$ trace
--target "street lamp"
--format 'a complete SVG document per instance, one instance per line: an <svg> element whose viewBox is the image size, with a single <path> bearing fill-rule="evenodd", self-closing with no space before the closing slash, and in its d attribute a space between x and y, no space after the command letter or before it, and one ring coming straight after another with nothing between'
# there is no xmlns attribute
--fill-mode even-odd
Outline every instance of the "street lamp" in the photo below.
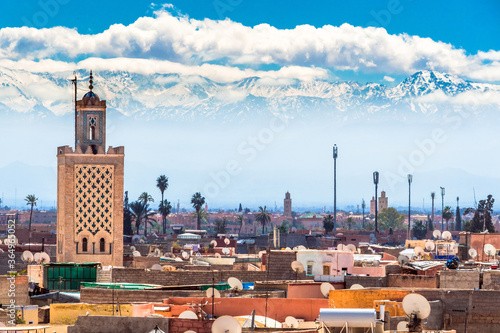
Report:
<svg viewBox="0 0 500 333"><path fill-rule="evenodd" d="M338 156L338 149L336 145L336 143L333 147L333 151L334 167L334 223L333 230L335 233L336 229L336 160Z"/></svg>
<svg viewBox="0 0 500 333"><path fill-rule="evenodd" d="M440 187L441 191L442 201L442 216L441 231L445 230L444 229L444 221L443 217L444 211L444 201L445 189L444 187Z"/></svg>
<svg viewBox="0 0 500 333"><path fill-rule="evenodd" d="M378 192L377 192L379 180L379 172L377 171L376 170L373 174L373 181L375 185L375 232L378 233Z"/></svg>
<svg viewBox="0 0 500 333"><path fill-rule="evenodd" d="M411 185L413 176L410 174L408 174L408 176L409 194L408 219L408 230L407 239L410 240L410 233L411 215Z"/></svg>

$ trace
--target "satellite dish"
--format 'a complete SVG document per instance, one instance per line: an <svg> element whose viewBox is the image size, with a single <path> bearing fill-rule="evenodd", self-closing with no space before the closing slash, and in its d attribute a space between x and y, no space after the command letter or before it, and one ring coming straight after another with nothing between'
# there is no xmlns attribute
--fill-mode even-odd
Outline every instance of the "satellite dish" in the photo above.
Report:
<svg viewBox="0 0 500 333"><path fill-rule="evenodd" d="M220 253L216 253L215 256L216 258L220 258L221 257Z"/></svg>
<svg viewBox="0 0 500 333"><path fill-rule="evenodd" d="M135 246L131 246L130 249L131 251L135 251L136 249L136 247Z"/></svg>
<svg viewBox="0 0 500 333"><path fill-rule="evenodd" d="M178 262L183 262L183 259L178 257L177 256L174 260Z"/></svg>
<svg viewBox="0 0 500 333"><path fill-rule="evenodd" d="M432 241L427 241L425 244L425 249L428 251L433 251L435 248L435 243Z"/></svg>
<svg viewBox="0 0 500 333"><path fill-rule="evenodd" d="M154 252L154 255L157 257L161 256L162 254L160 249L158 248L156 248Z"/></svg>
<svg viewBox="0 0 500 333"><path fill-rule="evenodd" d="M228 283L231 288L235 291L239 291L243 290L243 286L241 281L238 279L234 277L230 277L229 279L228 277Z"/></svg>
<svg viewBox="0 0 500 333"><path fill-rule="evenodd" d="M187 260L190 256L188 252L184 251L183 250L181 254L182 258Z"/></svg>
<svg viewBox="0 0 500 333"><path fill-rule="evenodd" d="M35 253L33 258L33 262L34 261L38 263L40 263L40 253Z"/></svg>
<svg viewBox="0 0 500 333"><path fill-rule="evenodd" d="M178 318L185 319L198 319L198 318L197 314L192 311L188 310L186 310L181 313Z"/></svg>
<svg viewBox="0 0 500 333"><path fill-rule="evenodd" d="M29 251L24 251L21 258L24 262L28 262L28 263L33 261L34 257L32 253Z"/></svg>
<svg viewBox="0 0 500 333"><path fill-rule="evenodd" d="M210 240L210 245L212 245L214 247L218 246L217 245L217 241L216 240L212 240L211 242Z"/></svg>
<svg viewBox="0 0 500 333"><path fill-rule="evenodd" d="M227 246L228 245L230 244L230 239L226 238L225 237L224 242Z"/></svg>
<svg viewBox="0 0 500 333"><path fill-rule="evenodd" d="M216 289L211 287L206 290L206 296L210 298L212 297L216 298L220 298L221 296L220 292Z"/></svg>
<svg viewBox="0 0 500 333"><path fill-rule="evenodd" d="M160 271L162 270L162 266L158 264L154 264L151 269L153 270Z"/></svg>
<svg viewBox="0 0 500 333"><path fill-rule="evenodd" d="M304 268L303 264L298 261L293 261L291 264L292 269L297 273L301 273L304 272Z"/></svg>
<svg viewBox="0 0 500 333"><path fill-rule="evenodd" d="M474 248L470 248L472 249L469 249L468 253L471 258L476 258L477 256L477 252Z"/></svg>
<svg viewBox="0 0 500 333"><path fill-rule="evenodd" d="M408 326L406 321L400 321L397 325L397 330L398 332L402 331L407 332L409 331Z"/></svg>
<svg viewBox="0 0 500 333"><path fill-rule="evenodd" d="M356 252L356 246L352 244L348 244L347 246L347 250L354 253Z"/></svg>
<svg viewBox="0 0 500 333"><path fill-rule="evenodd" d="M183 333L197 333L197 332L190 330L186 331Z"/></svg>
<svg viewBox="0 0 500 333"><path fill-rule="evenodd" d="M50 256L45 252L41 252L40 255L40 263L49 263L50 261Z"/></svg>
<svg viewBox="0 0 500 333"><path fill-rule="evenodd" d="M404 255L400 255L398 258L398 264L399 262L400 266L402 266L408 263L409 262L409 258L408 257Z"/></svg>
<svg viewBox="0 0 500 333"><path fill-rule="evenodd" d="M331 284L327 282L323 282L320 287L321 293L322 293L324 297L328 298L330 290L335 290L334 286Z"/></svg>
<svg viewBox="0 0 500 333"><path fill-rule="evenodd" d="M287 247L286 246L285 251L290 252L293 250L289 247Z"/></svg>
<svg viewBox="0 0 500 333"><path fill-rule="evenodd" d="M1 238L0 240L0 244L2 244L3 240Z"/></svg>
<svg viewBox="0 0 500 333"><path fill-rule="evenodd" d="M421 320L425 319L429 316L431 312L431 308L429 303L426 298L419 294L412 293L405 296L402 302L403 309L405 313L409 316L416 315L417 318Z"/></svg>
<svg viewBox="0 0 500 333"><path fill-rule="evenodd" d="M362 285L358 284L353 284L350 288L350 289L355 290L364 289L364 287Z"/></svg>
<svg viewBox="0 0 500 333"><path fill-rule="evenodd" d="M291 316L287 316L285 320L286 327L291 328L298 328L299 324L298 320L295 317Z"/></svg>
<svg viewBox="0 0 500 333"><path fill-rule="evenodd" d="M439 239L440 239L441 235L441 231L439 230L434 230L433 235L434 238Z"/></svg>
<svg viewBox="0 0 500 333"><path fill-rule="evenodd" d="M488 244L484 245L484 251L487 256L495 256L496 254L496 248L491 244Z"/></svg>
<svg viewBox="0 0 500 333"><path fill-rule="evenodd" d="M140 257L141 256L140 252L136 250L137 251L133 251L133 253L132 253L134 257Z"/></svg>
<svg viewBox="0 0 500 333"><path fill-rule="evenodd" d="M414 251L417 256L423 256L425 253L422 247L418 247L418 246L414 248Z"/></svg>
<svg viewBox="0 0 500 333"><path fill-rule="evenodd" d="M213 323L211 330L212 333L240 333L242 332L242 328L239 322L234 318L230 316L225 315L220 317L216 320Z"/></svg>
<svg viewBox="0 0 500 333"><path fill-rule="evenodd" d="M262 259L263 255L267 252L265 251L260 251L258 254L260 259L261 257Z"/></svg>
<svg viewBox="0 0 500 333"><path fill-rule="evenodd" d="M142 238L138 235L134 235L132 238L132 243L136 243L140 241L141 239Z"/></svg>
<svg viewBox="0 0 500 333"><path fill-rule="evenodd" d="M304 247L306 246L300 245L296 248L299 250L305 250L308 248Z"/></svg>
<svg viewBox="0 0 500 333"><path fill-rule="evenodd" d="M452 236L450 232L448 231L444 231L442 234L442 238L447 241L451 240L452 238Z"/></svg>
<svg viewBox="0 0 500 333"><path fill-rule="evenodd" d="M230 249L228 248L223 248L222 250L223 254L227 255L230 254Z"/></svg>
<svg viewBox="0 0 500 333"><path fill-rule="evenodd" d="M293 233L297 231L297 228L296 227L292 227L292 231Z"/></svg>

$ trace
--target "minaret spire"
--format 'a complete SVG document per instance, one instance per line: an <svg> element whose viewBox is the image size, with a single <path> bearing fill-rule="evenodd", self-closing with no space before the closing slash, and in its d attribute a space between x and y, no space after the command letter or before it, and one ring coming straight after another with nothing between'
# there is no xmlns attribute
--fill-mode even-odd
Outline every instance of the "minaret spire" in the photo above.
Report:
<svg viewBox="0 0 500 333"><path fill-rule="evenodd" d="M92 70L90 70L90 74L89 83L90 83L89 88L91 92L93 88L93 77Z"/></svg>

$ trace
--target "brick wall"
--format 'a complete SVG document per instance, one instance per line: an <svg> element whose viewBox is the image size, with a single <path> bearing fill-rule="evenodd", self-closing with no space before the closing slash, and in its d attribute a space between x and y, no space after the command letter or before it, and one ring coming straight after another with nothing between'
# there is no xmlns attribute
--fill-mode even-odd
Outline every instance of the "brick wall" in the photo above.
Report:
<svg viewBox="0 0 500 333"><path fill-rule="evenodd" d="M481 288L482 289L496 290L500 290L500 271L483 271L483 282Z"/></svg>
<svg viewBox="0 0 500 333"><path fill-rule="evenodd" d="M345 288L349 290L351 286L355 284L359 284L366 288L377 287L387 287L387 278L385 277L381 277L363 276L347 275L349 276L345 276Z"/></svg>
<svg viewBox="0 0 500 333"><path fill-rule="evenodd" d="M0 304L4 304L6 305L10 304L11 296L9 296L9 292L12 288L13 290L16 305L30 305L30 300L28 292L28 275L16 276L13 282L9 276L3 275L5 276L0 276Z"/></svg>
<svg viewBox="0 0 500 333"><path fill-rule="evenodd" d="M281 280L296 280L296 274L291 267L291 263L296 260L296 252L275 251L271 251L269 256L266 262L266 268L269 272L268 281ZM297 279L303 280L307 279L304 272L297 275Z"/></svg>
<svg viewBox="0 0 500 333"><path fill-rule="evenodd" d="M211 333L211 329L213 322L212 320L199 320L187 319L173 318L169 318L169 333L183 333L187 331L193 331L199 333Z"/></svg>
<svg viewBox="0 0 500 333"><path fill-rule="evenodd" d="M441 271L440 274L440 283L439 281L440 288L447 289L471 289L480 288L480 272L475 270L474 271L456 270L451 270L449 271Z"/></svg>
<svg viewBox="0 0 500 333"><path fill-rule="evenodd" d="M392 274L387 276L387 287L393 287L416 288L439 288L439 276L430 276L414 275L410 275Z"/></svg>
<svg viewBox="0 0 500 333"><path fill-rule="evenodd" d="M97 316L79 316L74 326L68 326L67 331L69 333L123 333L144 332L148 332L154 329L157 324L161 330L165 332L169 332L169 318L154 318L132 317Z"/></svg>

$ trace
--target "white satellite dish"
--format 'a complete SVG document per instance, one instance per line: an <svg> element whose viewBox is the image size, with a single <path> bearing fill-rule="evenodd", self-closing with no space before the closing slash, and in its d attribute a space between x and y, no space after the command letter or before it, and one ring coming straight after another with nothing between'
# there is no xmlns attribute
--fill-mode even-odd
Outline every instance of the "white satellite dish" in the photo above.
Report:
<svg viewBox="0 0 500 333"><path fill-rule="evenodd" d="M230 244L230 239L229 238L225 238L224 241L225 244L228 245Z"/></svg>
<svg viewBox="0 0 500 333"><path fill-rule="evenodd" d="M132 243L136 243L140 241L141 240L141 236L137 235L134 235L132 238Z"/></svg>
<svg viewBox="0 0 500 333"><path fill-rule="evenodd" d="M50 261L50 256L45 252L41 252L40 255L40 263L49 263Z"/></svg>
<svg viewBox="0 0 500 333"><path fill-rule="evenodd" d="M301 250L305 250L308 248L304 247L306 246L300 245L296 248L300 251Z"/></svg>
<svg viewBox="0 0 500 333"><path fill-rule="evenodd" d="M350 289L355 290L364 289L364 287L362 285L358 284L353 284L350 288Z"/></svg>
<svg viewBox="0 0 500 333"><path fill-rule="evenodd" d="M162 255L161 250L158 248L157 247L154 251L154 256L159 257Z"/></svg>
<svg viewBox="0 0 500 333"><path fill-rule="evenodd" d="M40 263L40 253L35 253L33 259L34 262L39 263Z"/></svg>
<svg viewBox="0 0 500 333"><path fill-rule="evenodd" d="M448 241L452 239L452 235L451 232L447 231L445 231L442 234L443 241L444 240Z"/></svg>
<svg viewBox="0 0 500 333"><path fill-rule="evenodd" d="M418 246L414 248L414 251L417 256L423 256L425 253L423 248L422 247L418 247Z"/></svg>
<svg viewBox="0 0 500 333"><path fill-rule="evenodd" d="M484 245L484 253L488 256L495 256L496 254L496 248L491 244L488 244Z"/></svg>
<svg viewBox="0 0 500 333"><path fill-rule="evenodd" d="M286 252L290 252L293 250L289 247L286 247L285 250Z"/></svg>
<svg viewBox="0 0 500 333"><path fill-rule="evenodd" d="M291 316L287 316L285 319L285 321L286 327L291 328L297 328L299 327L299 323L297 319L295 317Z"/></svg>
<svg viewBox="0 0 500 333"><path fill-rule="evenodd" d="M324 297L328 298L330 290L335 290L334 286L331 284L327 282L325 282L320 285L321 294L322 293Z"/></svg>
<svg viewBox="0 0 500 333"><path fill-rule="evenodd" d="M181 255L183 259L187 259L185 260L189 259L190 256L188 252L184 251L182 251Z"/></svg>
<svg viewBox="0 0 500 333"><path fill-rule="evenodd" d="M298 261L294 261L291 263L291 267L297 274L300 273L304 272L304 268L303 264Z"/></svg>
<svg viewBox="0 0 500 333"><path fill-rule="evenodd" d="M220 298L221 296L220 291L216 289L211 287L206 290L206 296L210 298L212 297L216 298Z"/></svg>
<svg viewBox="0 0 500 333"><path fill-rule="evenodd" d="M198 318L197 314L192 311L188 310L186 310L181 313L178 318L185 319L198 319Z"/></svg>
<svg viewBox="0 0 500 333"><path fill-rule="evenodd" d="M340 251L348 251L347 246L342 244L338 244L340 245L337 245L337 250Z"/></svg>
<svg viewBox="0 0 500 333"><path fill-rule="evenodd" d="M132 252L136 250L136 247L135 246L131 246L130 249Z"/></svg>
<svg viewBox="0 0 500 333"><path fill-rule="evenodd" d="M153 270L160 271L162 270L162 266L159 264L155 264L150 268Z"/></svg>
<svg viewBox="0 0 500 333"><path fill-rule="evenodd" d="M411 317L413 315L417 317L420 320L426 319L431 313L431 308L429 303L425 297L419 294L412 293L405 296L402 302L403 309L406 314Z"/></svg>
<svg viewBox="0 0 500 333"><path fill-rule="evenodd" d="M439 230L434 230L433 235L434 238L439 239L440 239L441 235L441 231Z"/></svg>
<svg viewBox="0 0 500 333"><path fill-rule="evenodd" d="M219 253L215 253L215 257L218 258L222 257L221 256L221 254Z"/></svg>
<svg viewBox="0 0 500 333"><path fill-rule="evenodd" d="M178 257L177 256L174 260L177 262L183 262L183 259Z"/></svg>
<svg viewBox="0 0 500 333"><path fill-rule="evenodd" d="M408 326L406 321L400 321L397 325L397 331L400 332L400 331L407 332L409 331Z"/></svg>
<svg viewBox="0 0 500 333"><path fill-rule="evenodd" d="M428 251L433 251L435 248L435 243L432 241L427 241L425 244L425 249Z"/></svg>
<svg viewBox="0 0 500 333"><path fill-rule="evenodd" d="M356 252L356 246L352 244L348 244L347 246L347 250L354 253Z"/></svg>
<svg viewBox="0 0 500 333"><path fill-rule="evenodd" d="M468 253L470 257L474 259L475 258L477 257L477 252L474 248L470 248L472 249L469 249Z"/></svg>
<svg viewBox="0 0 500 333"><path fill-rule="evenodd" d="M140 257L141 256L140 252L136 250L137 251L133 251L133 253L132 253L134 257Z"/></svg>
<svg viewBox="0 0 500 333"><path fill-rule="evenodd" d="M404 255L400 255L398 258L398 264L399 262L400 266L402 266L408 263L409 262L409 258L408 257Z"/></svg>
<svg viewBox="0 0 500 333"><path fill-rule="evenodd" d="M243 290L243 286L241 281L238 279L234 277L230 277L229 279L228 277L228 283L231 288L235 291L239 291Z"/></svg>
<svg viewBox="0 0 500 333"><path fill-rule="evenodd" d="M29 251L24 251L21 258L24 262L28 262L28 263L33 261L34 257L32 253Z"/></svg>
<svg viewBox="0 0 500 333"><path fill-rule="evenodd" d="M210 240L210 245L212 245L214 247L218 246L217 245L217 241L216 240L212 240L211 242Z"/></svg>
<svg viewBox="0 0 500 333"><path fill-rule="evenodd" d="M228 255L230 254L230 249L228 248L223 248L222 250L223 254Z"/></svg>
<svg viewBox="0 0 500 333"><path fill-rule="evenodd" d="M267 252L263 250L264 251L260 251L258 254L260 259L261 258L263 257L263 255Z"/></svg>
<svg viewBox="0 0 500 333"><path fill-rule="evenodd" d="M240 333L242 332L242 328L239 322L234 318L230 316L225 315L220 317L216 320L213 323L211 330L212 333Z"/></svg>
<svg viewBox="0 0 500 333"><path fill-rule="evenodd" d="M197 332L190 330L186 331L183 333L197 333Z"/></svg>

